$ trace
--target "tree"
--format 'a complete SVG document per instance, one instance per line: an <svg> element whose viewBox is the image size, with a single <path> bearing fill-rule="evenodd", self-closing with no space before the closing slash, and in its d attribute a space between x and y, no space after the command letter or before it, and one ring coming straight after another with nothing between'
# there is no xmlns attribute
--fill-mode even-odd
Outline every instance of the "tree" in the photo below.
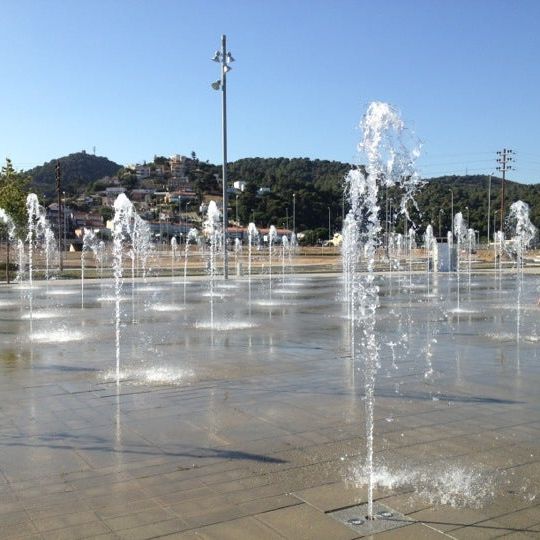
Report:
<svg viewBox="0 0 540 540"><path fill-rule="evenodd" d="M3 208L12 218L18 227L24 227L26 220L26 200L31 179L22 172L16 172L12 164L11 160L6 158L6 165L1 169L0 176L0 208Z"/></svg>
<svg viewBox="0 0 540 540"><path fill-rule="evenodd" d="M114 210L110 207L106 206L102 206L99 211L99 212L103 219L105 224L106 224L106 222L111 220L114 216Z"/></svg>

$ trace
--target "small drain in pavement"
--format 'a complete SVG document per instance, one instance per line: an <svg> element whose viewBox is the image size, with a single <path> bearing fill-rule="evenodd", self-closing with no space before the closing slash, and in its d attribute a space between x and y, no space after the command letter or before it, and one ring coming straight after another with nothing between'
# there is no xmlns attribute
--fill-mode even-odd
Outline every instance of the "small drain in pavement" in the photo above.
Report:
<svg viewBox="0 0 540 540"><path fill-rule="evenodd" d="M377 517L381 518L386 519L393 517L393 513L388 511L381 511L377 513Z"/></svg>
<svg viewBox="0 0 540 540"><path fill-rule="evenodd" d="M372 519L367 518L368 504L364 504L356 505L329 512L326 514L346 526L354 530L357 535L364 536L370 536L388 530L409 525L413 523L410 519L399 512L377 501L374 501Z"/></svg>

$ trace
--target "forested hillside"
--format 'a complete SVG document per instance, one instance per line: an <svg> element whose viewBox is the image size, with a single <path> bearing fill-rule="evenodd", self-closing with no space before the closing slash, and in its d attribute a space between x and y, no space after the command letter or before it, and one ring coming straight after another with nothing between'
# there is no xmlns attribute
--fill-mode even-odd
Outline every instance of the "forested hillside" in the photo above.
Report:
<svg viewBox="0 0 540 540"><path fill-rule="evenodd" d="M32 178L32 187L37 191L49 196L53 195L56 189L55 172L56 163L59 161L61 166L62 180L62 190L71 195L84 192L89 184L97 180L107 176L114 176L122 166L104 157L96 156L82 152L78 152L67 156L52 160L42 165L28 171L25 173Z"/></svg>
<svg viewBox="0 0 540 540"><path fill-rule="evenodd" d="M353 165L342 162L301 158L255 158L242 159L229 163L228 178L230 188L237 181L245 183L244 191L230 194L230 219L235 219L237 211L241 225L253 221L259 226L293 226L294 215L297 231L318 230L316 237L327 238L329 217L331 232L341 230L342 218L348 211L347 198L344 194L344 178ZM428 179L416 196L417 208L408 208L414 224L422 233L428 223L432 224L435 234L445 235L451 227L451 204L453 192L454 214L461 211L471 227L479 231L482 238L487 235L489 177L485 175L469 176L450 176ZM72 196L95 189L96 181L118 173L121 166L107 159L80 152L59 159L62 167L62 189ZM221 166L198 160L194 154L185 160L187 177L201 200L206 195L219 197L221 193ZM533 223L540 227L540 184L523 184L507 181L505 201L506 214L512 202L521 199L529 204ZM401 231L411 226L412 222L405 223L396 210L399 206L399 192L382 189L380 193L380 214L382 227L386 229L386 222L392 222L396 230ZM32 188L50 196L54 194L56 160L53 160L26 173L32 177ZM494 216L496 229L500 228L500 209L501 179L493 177L491 184L490 227L492 231ZM120 183L130 189L140 186L133 173L127 184L121 174ZM167 161L166 158L156 158L159 163ZM106 181L98 183L102 187L107 185Z"/></svg>

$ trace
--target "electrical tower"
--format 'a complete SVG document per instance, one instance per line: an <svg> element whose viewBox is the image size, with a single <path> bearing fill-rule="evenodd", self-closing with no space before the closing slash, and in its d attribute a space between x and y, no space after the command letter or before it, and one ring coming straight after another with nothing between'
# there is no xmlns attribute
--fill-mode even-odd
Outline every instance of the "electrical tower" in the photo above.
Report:
<svg viewBox="0 0 540 540"><path fill-rule="evenodd" d="M56 180L57 199L58 209L58 243L59 263L59 267L60 271L63 271L63 263L62 240L62 232L61 205L61 166L60 161L57 161L55 166Z"/></svg>
<svg viewBox="0 0 540 540"><path fill-rule="evenodd" d="M497 170L502 172L501 194L500 225L500 230L503 231L504 220L505 212L505 187L506 171L512 170L512 166L507 163L513 161L513 150L503 148L503 151L497 151L497 163L501 164L497 166Z"/></svg>

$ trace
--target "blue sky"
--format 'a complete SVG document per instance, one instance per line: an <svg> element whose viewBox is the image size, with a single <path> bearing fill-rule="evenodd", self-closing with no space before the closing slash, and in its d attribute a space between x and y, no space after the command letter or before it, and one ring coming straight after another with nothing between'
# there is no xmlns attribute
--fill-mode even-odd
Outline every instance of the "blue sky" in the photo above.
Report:
<svg viewBox="0 0 540 540"><path fill-rule="evenodd" d="M210 60L224 32L236 61L228 78L229 130L229 160L254 156L306 157L357 162L356 147L360 137L358 123L370 100L388 101L400 110L407 124L424 143L419 172L425 177L442 174L489 173L495 169L495 152L504 147L516 150L516 170L508 177L525 182L540 182L540 2L536 0L239 0L234 2L202 0L4 0L0 52L3 82L0 86L0 157L10 156L18 168L26 168L84 148L124 164L176 153L189 154L193 149L202 160L221 161L220 95L209 87L219 76L219 66Z"/></svg>

